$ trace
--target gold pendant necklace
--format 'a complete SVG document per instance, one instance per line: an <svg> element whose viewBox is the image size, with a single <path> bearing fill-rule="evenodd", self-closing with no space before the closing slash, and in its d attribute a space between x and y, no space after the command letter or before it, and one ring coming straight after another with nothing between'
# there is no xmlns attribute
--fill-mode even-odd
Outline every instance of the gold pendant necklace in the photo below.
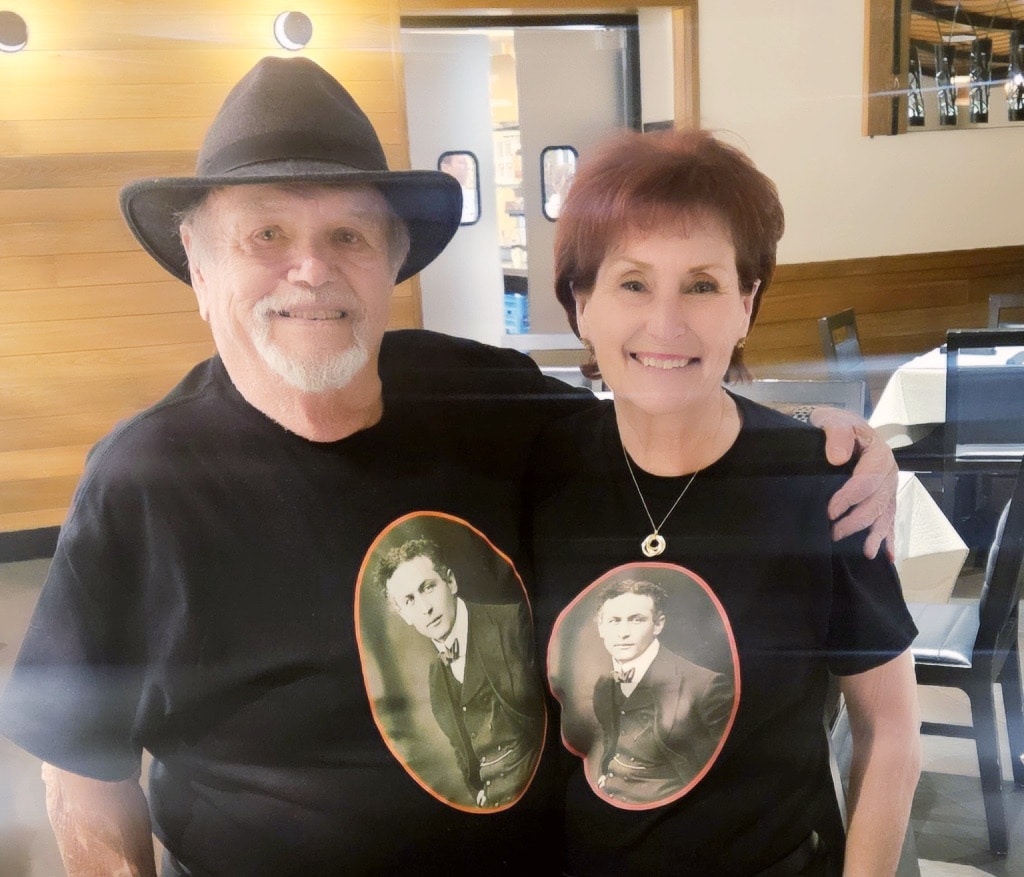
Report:
<svg viewBox="0 0 1024 877"><path fill-rule="evenodd" d="M688 480L683 489L659 524L655 525L635 475L632 464L624 446L620 441L626 465L653 531L641 541L641 550L646 557L652 558L661 554L666 548L666 539L659 533L662 528L690 487L700 470L695 471Z"/></svg>

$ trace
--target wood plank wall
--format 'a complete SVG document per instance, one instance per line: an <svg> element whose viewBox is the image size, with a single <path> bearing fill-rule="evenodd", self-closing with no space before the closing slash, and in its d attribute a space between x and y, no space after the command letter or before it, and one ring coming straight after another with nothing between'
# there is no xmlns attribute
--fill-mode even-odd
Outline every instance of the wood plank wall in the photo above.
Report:
<svg viewBox="0 0 1024 877"><path fill-rule="evenodd" d="M190 366L213 351L207 327L197 316L191 290L158 267L138 246L119 217L117 192L125 182L143 176L192 175L198 143L228 90L262 55L289 55L273 41L273 18L286 6L267 0L133 0L51 0L16 6L29 25L29 44L24 52L0 55L0 303L4 317L0 330L0 533L60 525L89 447L121 419L162 396ZM301 8L314 20L314 36L305 54L331 71L350 89L378 129L392 168L409 167L398 41L399 13L394 0L305 0ZM410 327L419 323L418 289L413 281L397 289L391 324Z"/></svg>
<svg viewBox="0 0 1024 877"><path fill-rule="evenodd" d="M273 42L271 24L281 5L263 0L175 0L173 8L154 0L50 0L25 8L31 40L25 52L0 56L0 303L4 316L0 329L0 534L57 526L62 521L88 448L118 421L163 395L191 365L212 351L208 330L196 314L191 290L165 273L141 251L119 217L116 200L119 186L139 176L191 175L198 143L228 88L265 54L288 55ZM756 373L771 374L822 364L815 326L817 316L852 305L856 307L866 353L911 355L940 343L946 326L984 325L987 293L1024 289L1024 247L781 266L749 345L748 360ZM305 0L301 7L315 22L314 38L305 53L348 85L379 130L392 168L409 167L399 44L400 12L460 6L452 0ZM392 326L419 324L418 288L413 280L397 290ZM615 8L611 3L569 0L564 7Z"/></svg>
<svg viewBox="0 0 1024 877"><path fill-rule="evenodd" d="M779 266L748 342L746 360L755 376L821 376L826 373L817 331L817 318L849 307L854 307L864 356L880 361L880 367L871 372L873 394L876 398L895 363L942 344L947 328L986 326L988 294L1024 290L1024 246L1017 246L783 265Z"/></svg>

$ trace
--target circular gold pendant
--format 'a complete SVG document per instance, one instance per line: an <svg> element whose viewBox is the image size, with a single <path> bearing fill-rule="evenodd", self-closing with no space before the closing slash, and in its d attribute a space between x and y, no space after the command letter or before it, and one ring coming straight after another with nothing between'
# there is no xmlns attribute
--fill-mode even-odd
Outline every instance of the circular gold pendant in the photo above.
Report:
<svg viewBox="0 0 1024 877"><path fill-rule="evenodd" d="M652 533L645 538L641 544L642 553L647 557L654 557L660 555L664 550L666 546L666 541L662 536L656 533Z"/></svg>

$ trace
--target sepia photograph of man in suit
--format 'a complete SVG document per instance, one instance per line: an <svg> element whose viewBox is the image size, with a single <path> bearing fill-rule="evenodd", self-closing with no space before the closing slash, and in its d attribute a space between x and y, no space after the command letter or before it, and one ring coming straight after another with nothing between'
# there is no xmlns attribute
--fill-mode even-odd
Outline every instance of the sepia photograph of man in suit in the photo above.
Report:
<svg viewBox="0 0 1024 877"><path fill-rule="evenodd" d="M528 787L540 755L545 727L545 712L528 608L524 602L500 604L473 602L458 596L458 583L437 542L415 537L388 551L381 560L377 575L389 605L406 624L431 641L436 651L428 671L429 699L434 719L450 742L472 801L482 810L511 806Z"/></svg>
<svg viewBox="0 0 1024 877"><path fill-rule="evenodd" d="M613 802L640 805L666 801L687 789L706 770L721 744L733 709L735 690L729 676L700 666L665 647L659 638L666 625L666 592L656 583L627 578L608 586L600 595L597 623L600 636L612 660L612 667L598 678L593 691L593 710L603 732L602 755L596 762L596 787Z"/></svg>

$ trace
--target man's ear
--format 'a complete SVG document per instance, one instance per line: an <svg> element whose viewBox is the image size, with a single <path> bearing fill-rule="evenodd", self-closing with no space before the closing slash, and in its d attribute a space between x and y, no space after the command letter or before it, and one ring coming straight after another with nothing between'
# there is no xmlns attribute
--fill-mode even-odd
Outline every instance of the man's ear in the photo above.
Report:
<svg viewBox="0 0 1024 877"><path fill-rule="evenodd" d="M202 319L208 322L209 305L208 300L208 293L203 274L196 257L194 237L190 226L182 225L179 230L180 235L187 258L191 279L191 284L197 299L199 313Z"/></svg>
<svg viewBox="0 0 1024 877"><path fill-rule="evenodd" d="M664 628L666 621L666 617L663 613L655 619L653 628L654 632L654 635L658 637Z"/></svg>

